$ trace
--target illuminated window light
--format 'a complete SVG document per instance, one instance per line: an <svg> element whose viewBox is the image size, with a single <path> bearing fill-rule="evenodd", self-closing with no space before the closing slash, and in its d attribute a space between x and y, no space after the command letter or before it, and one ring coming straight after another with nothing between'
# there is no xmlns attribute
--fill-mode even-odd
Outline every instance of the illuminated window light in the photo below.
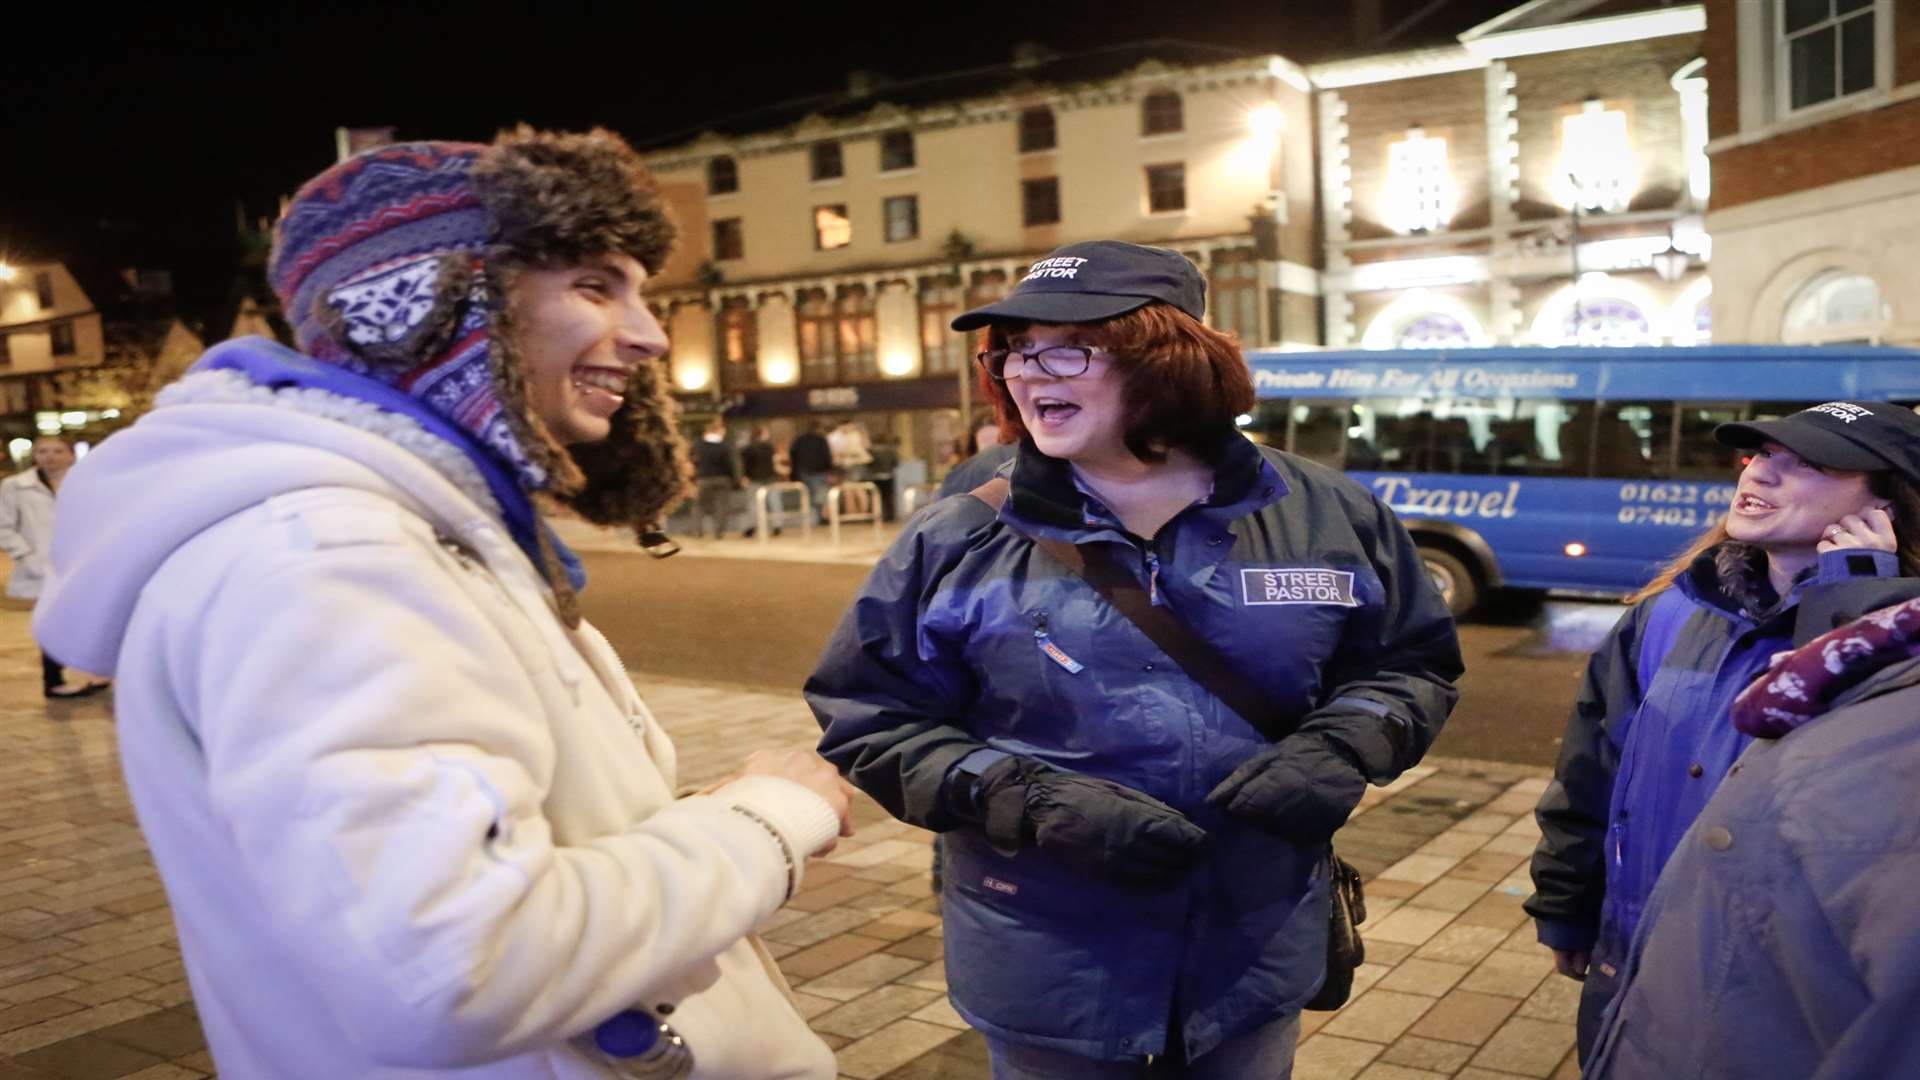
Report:
<svg viewBox="0 0 1920 1080"><path fill-rule="evenodd" d="M1448 168L1446 139L1427 136L1421 128L1410 128L1407 136L1389 147L1389 173L1386 189L1386 217L1390 226L1403 233L1434 231L1444 228L1450 221L1454 211L1454 195Z"/></svg>
<svg viewBox="0 0 1920 1080"><path fill-rule="evenodd" d="M1598 99L1585 102L1581 112L1562 119L1561 203L1565 206L1600 211L1623 211L1631 200L1638 177L1638 162L1631 149L1626 114L1618 109L1607 109Z"/></svg>

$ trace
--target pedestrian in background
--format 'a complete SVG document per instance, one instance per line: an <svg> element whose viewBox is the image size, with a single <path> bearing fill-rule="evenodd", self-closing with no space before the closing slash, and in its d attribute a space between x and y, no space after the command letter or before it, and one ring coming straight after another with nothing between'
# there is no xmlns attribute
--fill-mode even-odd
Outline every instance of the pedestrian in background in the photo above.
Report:
<svg viewBox="0 0 1920 1080"><path fill-rule="evenodd" d="M895 515L895 472L899 463L898 439L889 432L883 432L874 437L870 449L870 460L867 466L867 478L877 488L883 522L893 522Z"/></svg>
<svg viewBox="0 0 1920 1080"><path fill-rule="evenodd" d="M1881 403L1833 402L1770 421L1724 424L1715 430L1717 441L1749 453L1728 512L1630 601L1635 604L1590 660L1568 727L1556 772L1536 811L1543 835L1531 863L1536 892L1525 904L1562 974L1583 981L1577 1031L1581 1059L1587 1060L1654 884L1681 839L1752 738L1727 722L1732 699L1781 651L1860 614L1920 591L1920 418L1907 408Z"/></svg>
<svg viewBox="0 0 1920 1080"><path fill-rule="evenodd" d="M1654 889L1622 974L1619 995L1597 1039L1590 1077L1869 1078L1920 1076L1920 814L1913 813L1912 779L1920 770L1920 602L1910 599L1834 630L1775 660L1770 671L1743 690L1731 709L1731 725L1754 740L1684 835Z"/></svg>
<svg viewBox="0 0 1920 1080"><path fill-rule="evenodd" d="M780 480L776 462L776 450L766 424L754 424L751 429L748 441L740 450L741 466L748 488L748 514L750 523L742 535L751 536L757 532L757 509L761 502L761 492L769 485ZM769 504L768 513L771 533L776 536L781 532L776 522L783 507Z"/></svg>
<svg viewBox="0 0 1920 1080"><path fill-rule="evenodd" d="M1021 441L997 512L984 497L943 499L906 525L837 628L805 692L824 730L821 751L895 816L943 834L946 973L954 1008L986 1036L996 1078L1141 1078L1152 1060L1184 1077L1279 1080L1289 1074L1303 1006L1322 984L1327 958L1329 841L1370 782L1386 783L1419 760L1453 704L1460 660L1452 622L1405 531L1386 507L1347 477L1245 440L1233 422L1255 399L1249 370L1234 340L1203 325L1204 279L1174 251L1100 240L1056 250L1003 301L959 316L953 329L990 328L983 365L1005 429ZM1278 742L1175 663L1091 579L1113 575L1185 623L1257 688L1269 717L1298 721ZM1087 562L1086 577L1060 563L1070 550Z"/></svg>
<svg viewBox="0 0 1920 1080"><path fill-rule="evenodd" d="M59 435L41 435L33 441L32 467L0 481L0 548L13 560L5 593L10 598L38 601L48 573L47 561L53 539L57 493L75 459L74 447ZM70 681L62 664L45 650L41 652L44 697L51 699L69 699L87 696L106 689L111 683L98 680Z"/></svg>
<svg viewBox="0 0 1920 1080"><path fill-rule="evenodd" d="M693 457L696 485L695 535L704 537L711 522L713 539L723 539L733 515L735 497L744 485L738 452L727 439L725 419L716 416L706 425L700 442L694 446Z"/></svg>
<svg viewBox="0 0 1920 1080"><path fill-rule="evenodd" d="M807 487L814 515L824 518L831 471L834 466L833 451L819 421L808 421L806 430L795 436L789 444L788 454L793 478Z"/></svg>
<svg viewBox="0 0 1920 1080"><path fill-rule="evenodd" d="M117 726L131 798L168 894L199 1018L221 1075L292 1080L666 1076L832 1080L834 1056L798 1014L768 956L748 935L796 892L806 860L848 829L848 794L833 770L811 753L755 754L736 776L698 795L675 799L674 749L602 636L578 616L579 564L541 519L540 500L554 499L597 524L647 525L684 497L690 475L661 357L668 345L642 290L666 259L673 228L641 159L613 134L555 135L520 129L489 144L413 143L381 147L336 165L300 189L280 221L268 272L304 352L249 337L215 346L134 425L106 440L68 477L37 634L55 653L118 675Z"/></svg>

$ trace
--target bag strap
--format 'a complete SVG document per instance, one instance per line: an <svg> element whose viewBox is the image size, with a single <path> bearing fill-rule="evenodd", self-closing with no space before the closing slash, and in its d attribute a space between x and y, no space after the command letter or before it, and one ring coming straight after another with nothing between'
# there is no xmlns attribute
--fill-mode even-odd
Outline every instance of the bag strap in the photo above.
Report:
<svg viewBox="0 0 1920 1080"><path fill-rule="evenodd" d="M1181 667L1187 674L1272 742L1291 734L1296 724L1277 714L1268 694L1167 608L1154 603L1132 574L1116 564L1107 545L1077 545L1053 538L1029 537L1042 551L1086 581ZM996 476L970 493L998 513L1010 495L1010 484L1005 477Z"/></svg>

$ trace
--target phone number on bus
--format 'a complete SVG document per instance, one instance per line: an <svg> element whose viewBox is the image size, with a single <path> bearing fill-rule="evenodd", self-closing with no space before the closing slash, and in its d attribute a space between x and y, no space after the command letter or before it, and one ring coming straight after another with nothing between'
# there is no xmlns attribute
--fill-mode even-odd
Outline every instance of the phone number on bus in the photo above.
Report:
<svg viewBox="0 0 1920 1080"><path fill-rule="evenodd" d="M1695 528L1710 523L1732 499L1735 491L1733 485L1630 481L1622 484L1619 490L1620 506L1616 519L1623 524Z"/></svg>

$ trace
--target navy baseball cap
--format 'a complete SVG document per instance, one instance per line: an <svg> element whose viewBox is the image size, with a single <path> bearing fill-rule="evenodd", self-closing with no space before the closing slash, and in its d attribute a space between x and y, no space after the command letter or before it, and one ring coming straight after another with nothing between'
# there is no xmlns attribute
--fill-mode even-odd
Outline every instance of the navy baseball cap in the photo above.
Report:
<svg viewBox="0 0 1920 1080"><path fill-rule="evenodd" d="M1064 245L1035 263L1006 299L962 313L950 323L954 331L968 331L998 320L1063 324L1094 322L1121 315L1155 301L1167 303L1196 319L1204 318L1205 282L1194 265L1176 251L1105 240Z"/></svg>
<svg viewBox="0 0 1920 1080"><path fill-rule="evenodd" d="M1883 402L1858 402L1836 401L1814 406L1775 420L1720 424L1714 431L1715 439L1726 446L1750 450L1770 441L1785 447L1807 461L1823 467L1854 471L1895 470L1920 485L1920 416L1906 406Z"/></svg>

